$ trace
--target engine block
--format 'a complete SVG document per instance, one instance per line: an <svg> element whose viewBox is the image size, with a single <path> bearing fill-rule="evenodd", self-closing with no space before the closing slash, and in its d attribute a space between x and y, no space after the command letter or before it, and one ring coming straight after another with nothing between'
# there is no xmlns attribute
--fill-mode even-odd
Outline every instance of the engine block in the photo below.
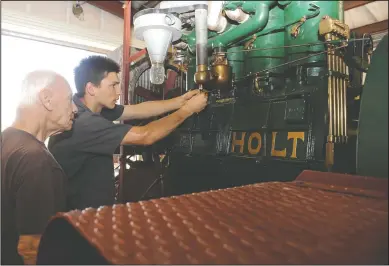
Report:
<svg viewBox="0 0 389 266"><path fill-rule="evenodd" d="M368 58L372 49L371 39L350 33L349 27L343 22L343 7L340 1L224 1L219 16L227 19L228 24L218 32L209 30L207 43L209 80L200 84L209 94L209 104L203 112L188 119L174 132L155 146L168 151L169 165L167 170L169 194L179 194L268 181L291 181L304 169L345 173L356 173L356 135L351 133L355 131L359 111L358 88L362 86L362 70L349 62L356 58ZM186 29L180 40L174 43L174 51L165 61L180 73L173 87L176 96L196 87L196 35L192 24L184 21L192 21L189 14L181 14L182 24ZM209 17L213 13L208 6Z"/></svg>

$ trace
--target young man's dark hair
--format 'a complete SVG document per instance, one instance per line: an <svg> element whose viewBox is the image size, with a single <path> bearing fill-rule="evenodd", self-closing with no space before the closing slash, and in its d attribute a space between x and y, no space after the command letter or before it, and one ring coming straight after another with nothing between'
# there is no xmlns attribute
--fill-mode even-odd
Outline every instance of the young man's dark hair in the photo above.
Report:
<svg viewBox="0 0 389 266"><path fill-rule="evenodd" d="M88 82L92 82L94 85L99 86L102 80L106 77L108 73L120 73L120 66L113 60L109 58L102 56L91 56L82 60L78 66L74 70L75 85L77 90L76 96L83 97L85 94L85 88Z"/></svg>

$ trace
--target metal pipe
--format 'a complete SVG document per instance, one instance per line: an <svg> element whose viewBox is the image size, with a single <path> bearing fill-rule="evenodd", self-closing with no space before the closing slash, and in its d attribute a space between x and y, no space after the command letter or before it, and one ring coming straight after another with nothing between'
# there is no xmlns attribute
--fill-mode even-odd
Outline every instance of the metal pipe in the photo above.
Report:
<svg viewBox="0 0 389 266"><path fill-rule="evenodd" d="M329 127L327 141L330 142L332 142L333 129L332 124L332 115L333 117L332 110L332 75L330 71L332 71L332 51L331 46L329 43L327 50L328 48L327 58L328 62L328 69L330 73L329 72L328 79L328 129ZM326 39L327 41L330 37L328 34L326 37Z"/></svg>
<svg viewBox="0 0 389 266"><path fill-rule="evenodd" d="M145 48L132 55L126 60L129 60L125 63L130 64L131 64L136 62L142 58L143 56L147 54L147 49Z"/></svg>
<svg viewBox="0 0 389 266"><path fill-rule="evenodd" d="M329 136L329 140L327 141L332 141L333 130L332 125L332 78L330 74L328 77L328 124L329 130L328 134ZM330 70L332 63L332 58L330 54L327 55L328 61L328 69Z"/></svg>
<svg viewBox="0 0 389 266"><path fill-rule="evenodd" d="M344 1L338 1L338 8L339 12L338 17L339 15L339 22L340 20L343 24L344 22Z"/></svg>
<svg viewBox="0 0 389 266"><path fill-rule="evenodd" d="M343 81L343 93L344 97L343 98L345 111L344 109L344 123L345 133L344 140L346 144L347 142L348 137L347 128L348 128L347 119L348 112L347 111L347 81L345 78ZM347 77L348 75L348 68L344 61L343 62L344 72Z"/></svg>
<svg viewBox="0 0 389 266"><path fill-rule="evenodd" d="M232 20L233 20L241 24L248 20L250 16L248 15L250 14L245 13L240 9L236 8L238 9L232 10L226 10L225 12L226 16Z"/></svg>
<svg viewBox="0 0 389 266"><path fill-rule="evenodd" d="M341 70L343 77L340 84L342 97L341 99L342 111L342 130L343 128L342 137L342 143L345 143L345 139L347 132L347 126L344 122L346 118L345 118L347 114L347 110L346 105L344 100L346 96L345 93L344 85L345 85L344 81L345 81L346 70L344 66L345 66L343 58L342 57L341 64Z"/></svg>
<svg viewBox="0 0 389 266"><path fill-rule="evenodd" d="M336 81L334 76L333 73L335 70L336 59L335 55L335 51L336 50L332 49L331 54L332 59L331 62L332 62L331 69L332 73L331 84L331 93L332 107L331 105L332 111L332 121L331 121L333 128L333 142L336 142L336 122L335 124L336 118L336 100L335 93L336 85ZM334 38L335 37L331 36L331 39L334 40Z"/></svg>
<svg viewBox="0 0 389 266"><path fill-rule="evenodd" d="M127 105L129 101L128 93L130 70L130 64L131 64L130 60L131 46L130 47L131 41L131 1L127 1L124 10L124 23L123 44L122 75L121 90L120 101L122 105ZM120 145L120 161L119 178L118 199L119 203L123 201L123 185L124 175L126 168L126 158L127 156L124 149L124 145Z"/></svg>
<svg viewBox="0 0 389 266"><path fill-rule="evenodd" d="M345 111L344 102L343 97L344 99L343 90L343 83L344 79L343 74L344 76L343 65L343 60L340 56L339 58L340 62L340 71L339 71L342 76L340 79L339 90L340 100L340 142L343 143L344 143L344 139L345 131L348 129L344 128L344 115Z"/></svg>
<svg viewBox="0 0 389 266"><path fill-rule="evenodd" d="M250 35L254 34L259 31L263 30L266 25L268 21L270 8L277 1L244 1L241 7L242 10L247 13L251 13L255 12L250 19L236 27L232 27L224 33L217 36L208 40L208 47L213 48L217 47L222 46L226 47L235 43L245 38Z"/></svg>
<svg viewBox="0 0 389 266"><path fill-rule="evenodd" d="M196 62L197 66L202 65L206 65L208 64L207 59L208 59L207 52L208 30L207 21L208 14L208 10L206 9L196 9L195 12L195 21L196 43Z"/></svg>
<svg viewBox="0 0 389 266"><path fill-rule="evenodd" d="M208 4L208 9L207 26L209 30L218 32L219 33L223 32L226 28L228 23L226 18L222 15L223 5L224 5L224 1L209 1Z"/></svg>
<svg viewBox="0 0 389 266"><path fill-rule="evenodd" d="M343 125L342 120L342 105L343 105L341 93L342 93L341 89L342 79L341 77L338 77L337 92L337 96L338 114L338 141L341 141L342 137L342 129ZM338 64L338 71L336 72L340 73L337 75L341 74L341 69L342 67L341 62L341 58L339 54L338 54L337 58Z"/></svg>
<svg viewBox="0 0 389 266"><path fill-rule="evenodd" d="M337 141L338 143L341 135L340 120L341 116L340 109L341 109L340 102L340 78L339 75L336 79L336 95L337 121ZM338 76L340 72L340 59L339 54L337 54L336 59L336 70Z"/></svg>
<svg viewBox="0 0 389 266"><path fill-rule="evenodd" d="M335 99L336 119L336 129L335 136L336 142L339 142L340 134L340 106L339 91L339 87L340 81L339 76L336 76L335 81L335 96L334 94ZM339 75L339 71L340 67L339 62L339 57L338 53L336 53L335 58L336 58L335 63L335 67L336 75ZM335 40L337 40L337 37L335 37Z"/></svg>
<svg viewBox="0 0 389 266"><path fill-rule="evenodd" d="M208 69L208 54L207 47L208 33L207 18L208 14L208 10L203 8L197 8L195 11L195 21L196 43L196 72L194 76L195 83L199 85L199 89L202 90L205 83L207 83L211 79L211 75Z"/></svg>
<svg viewBox="0 0 389 266"><path fill-rule="evenodd" d="M328 171L331 171L334 163L334 106L334 85L335 81L333 76L334 66L335 61L334 54L335 51L332 44L329 44L328 59L328 65L330 73L328 79L328 100L329 122L329 133L327 137L325 163ZM326 40L333 40L334 38L329 33Z"/></svg>

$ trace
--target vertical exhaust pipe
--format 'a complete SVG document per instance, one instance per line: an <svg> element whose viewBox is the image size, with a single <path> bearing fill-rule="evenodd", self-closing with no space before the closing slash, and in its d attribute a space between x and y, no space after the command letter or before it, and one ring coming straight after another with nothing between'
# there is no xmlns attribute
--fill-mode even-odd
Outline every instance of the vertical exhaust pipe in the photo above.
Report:
<svg viewBox="0 0 389 266"><path fill-rule="evenodd" d="M199 85L199 89L202 89L204 84L210 79L210 73L208 70L208 58L207 51L208 31L208 27L207 23L208 13L207 6L203 5L206 7L200 7L195 10L195 21L196 43L196 63L197 69L194 77L195 83Z"/></svg>

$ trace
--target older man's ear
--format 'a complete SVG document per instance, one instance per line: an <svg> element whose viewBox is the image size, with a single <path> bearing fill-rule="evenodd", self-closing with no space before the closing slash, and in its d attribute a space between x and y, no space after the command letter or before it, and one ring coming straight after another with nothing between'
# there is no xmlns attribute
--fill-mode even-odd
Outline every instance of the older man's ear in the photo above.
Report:
<svg viewBox="0 0 389 266"><path fill-rule="evenodd" d="M52 100L53 94L52 90L48 88L44 88L38 93L38 97L39 101L48 111L52 111L53 109L53 105Z"/></svg>

